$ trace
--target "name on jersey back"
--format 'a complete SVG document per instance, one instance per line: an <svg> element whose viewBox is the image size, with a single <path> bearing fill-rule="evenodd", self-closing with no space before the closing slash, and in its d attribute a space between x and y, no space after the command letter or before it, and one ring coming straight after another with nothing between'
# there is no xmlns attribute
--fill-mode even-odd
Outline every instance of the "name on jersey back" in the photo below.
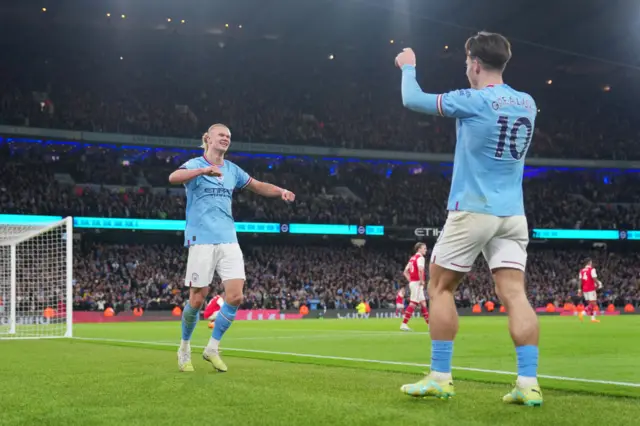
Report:
<svg viewBox="0 0 640 426"><path fill-rule="evenodd" d="M507 97L499 97L495 99L492 103L492 107L494 110L498 110L503 107L508 106L518 106L530 110L534 109L535 105L530 98Z"/></svg>

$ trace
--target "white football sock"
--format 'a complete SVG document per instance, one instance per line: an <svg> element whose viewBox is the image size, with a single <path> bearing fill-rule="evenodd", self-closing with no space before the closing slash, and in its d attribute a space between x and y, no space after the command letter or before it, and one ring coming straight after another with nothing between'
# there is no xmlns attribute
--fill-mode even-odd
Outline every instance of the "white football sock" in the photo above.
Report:
<svg viewBox="0 0 640 426"><path fill-rule="evenodd" d="M181 340L180 349L180 351L186 352L190 352L191 350L190 345L190 341L186 340Z"/></svg>
<svg viewBox="0 0 640 426"><path fill-rule="evenodd" d="M212 352L210 351L218 352L219 348L219 341L211 337L207 346L206 349L207 352Z"/></svg>
<svg viewBox="0 0 640 426"><path fill-rule="evenodd" d="M536 377L528 377L518 376L516 382L517 386L521 388L525 388L533 386L538 386L538 382Z"/></svg>
<svg viewBox="0 0 640 426"><path fill-rule="evenodd" d="M431 371L429 375L433 380L438 381L451 381L452 379L452 374L450 373L445 373L441 372Z"/></svg>

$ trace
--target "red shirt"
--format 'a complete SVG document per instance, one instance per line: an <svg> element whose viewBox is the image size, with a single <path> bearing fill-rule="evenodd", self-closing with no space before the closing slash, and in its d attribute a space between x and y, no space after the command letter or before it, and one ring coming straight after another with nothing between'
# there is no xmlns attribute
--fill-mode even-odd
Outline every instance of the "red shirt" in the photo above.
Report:
<svg viewBox="0 0 640 426"><path fill-rule="evenodd" d="M595 279L597 276L595 268L591 267L592 266L588 266L580 270L580 276L582 288L582 292L591 292L596 290Z"/></svg>
<svg viewBox="0 0 640 426"><path fill-rule="evenodd" d="M208 319L213 316L214 313L218 312L221 308L224 302L221 296L220 295L216 295L208 304L205 309L204 314L205 319Z"/></svg>
<svg viewBox="0 0 640 426"><path fill-rule="evenodd" d="M396 300L396 304L404 304L404 296L399 292L397 295Z"/></svg>
<svg viewBox="0 0 640 426"><path fill-rule="evenodd" d="M417 253L411 257L407 265L409 270L410 281L413 282L420 281L421 279L419 269L424 268L425 264L425 260L423 254Z"/></svg>

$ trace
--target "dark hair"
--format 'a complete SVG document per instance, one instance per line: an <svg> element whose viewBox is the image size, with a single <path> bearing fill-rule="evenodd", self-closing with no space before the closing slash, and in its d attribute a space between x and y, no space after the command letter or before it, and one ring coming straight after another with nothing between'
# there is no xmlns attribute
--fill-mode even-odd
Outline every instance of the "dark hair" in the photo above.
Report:
<svg viewBox="0 0 640 426"><path fill-rule="evenodd" d="M426 247L426 244L422 242L419 242L414 245L414 253L417 253L419 249L423 247L423 246Z"/></svg>
<svg viewBox="0 0 640 426"><path fill-rule="evenodd" d="M479 60L487 70L492 70L503 71L511 57L511 46L508 40L503 36L497 33L479 32L478 34L468 39L465 44L465 50L467 55L472 58Z"/></svg>
<svg viewBox="0 0 640 426"><path fill-rule="evenodd" d="M592 262L592 259L591 258L587 258L584 260L584 264L586 265Z"/></svg>

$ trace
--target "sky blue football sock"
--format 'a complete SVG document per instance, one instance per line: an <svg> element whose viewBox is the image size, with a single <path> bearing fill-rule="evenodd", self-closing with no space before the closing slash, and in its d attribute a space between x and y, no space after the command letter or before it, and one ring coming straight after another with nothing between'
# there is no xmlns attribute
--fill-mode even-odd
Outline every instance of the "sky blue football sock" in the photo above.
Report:
<svg viewBox="0 0 640 426"><path fill-rule="evenodd" d="M444 373L451 373L451 369L453 346L453 341L440 341L434 340L432 343L431 370L435 372Z"/></svg>
<svg viewBox="0 0 640 426"><path fill-rule="evenodd" d="M182 340L189 341L198 322L199 318L199 309L192 308L189 302L187 302L184 308L182 316Z"/></svg>
<svg viewBox="0 0 640 426"><path fill-rule="evenodd" d="M233 306L227 303L224 303L216 318L212 334L212 338L218 341L220 341L225 332L228 330L235 318L238 306Z"/></svg>
<svg viewBox="0 0 640 426"><path fill-rule="evenodd" d="M517 359L517 368L518 376L523 377L529 377L533 378L537 377L537 371L539 354L539 350L537 346L529 345L516 347Z"/></svg>

